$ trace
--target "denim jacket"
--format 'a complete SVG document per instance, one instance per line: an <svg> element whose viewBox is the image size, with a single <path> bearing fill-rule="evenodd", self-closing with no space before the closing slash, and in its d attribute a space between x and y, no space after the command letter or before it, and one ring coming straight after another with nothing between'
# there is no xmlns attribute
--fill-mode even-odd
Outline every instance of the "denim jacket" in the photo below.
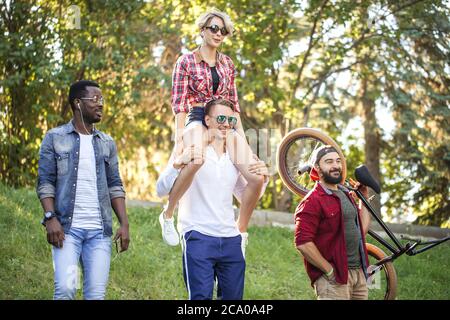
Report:
<svg viewBox="0 0 450 320"><path fill-rule="evenodd" d="M55 199L55 213L66 234L70 230L74 210L80 147L80 136L75 130L72 121L66 124L48 131L41 145L38 167L37 196L41 199L50 197ZM111 199L121 197L125 198L125 193L118 168L117 148L112 138L103 132L94 129L93 136L93 144L95 156L98 193L104 236L112 236L112 214Z"/></svg>

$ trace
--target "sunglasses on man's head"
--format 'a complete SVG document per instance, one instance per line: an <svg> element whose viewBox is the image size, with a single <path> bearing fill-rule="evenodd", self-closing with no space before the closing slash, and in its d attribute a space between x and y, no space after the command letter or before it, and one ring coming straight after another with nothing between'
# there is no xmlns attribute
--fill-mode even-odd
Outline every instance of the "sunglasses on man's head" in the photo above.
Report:
<svg viewBox="0 0 450 320"><path fill-rule="evenodd" d="M206 27L205 28L210 30L213 34L217 34L220 30L222 36L224 36L228 35L228 32L226 28L224 27L220 28L219 26L214 24L215 25L213 25Z"/></svg>
<svg viewBox="0 0 450 320"><path fill-rule="evenodd" d="M224 115L218 115L216 118L217 123L222 124L224 124L228 119L228 124L232 127L234 127L235 126L237 122L237 118L233 116L230 116L228 117Z"/></svg>
<svg viewBox="0 0 450 320"><path fill-rule="evenodd" d="M95 103L99 103L103 104L104 103L104 99L102 95L98 96L97 95L93 97L79 98L82 100L91 100Z"/></svg>

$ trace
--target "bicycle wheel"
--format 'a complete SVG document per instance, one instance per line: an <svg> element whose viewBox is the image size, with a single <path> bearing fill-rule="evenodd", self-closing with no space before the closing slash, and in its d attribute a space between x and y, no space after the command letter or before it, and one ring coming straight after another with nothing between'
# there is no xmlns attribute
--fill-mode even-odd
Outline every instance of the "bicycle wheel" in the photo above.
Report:
<svg viewBox="0 0 450 320"><path fill-rule="evenodd" d="M368 271L370 275L373 269L374 273L368 278L369 299L378 300L393 300L396 298L397 284L397 276L392 262L387 262L380 266L376 266L376 263L386 257L386 254L379 248L374 245L366 243L369 258L369 262L370 266Z"/></svg>
<svg viewBox="0 0 450 320"><path fill-rule="evenodd" d="M314 185L316 183L310 179L309 174L299 174L310 162L313 154L316 149L324 145L330 145L336 149L341 158L342 166L342 183L345 181L347 168L345 158L340 148L334 140L317 129L307 128L299 128L288 133L282 140L277 151L277 162L278 172L283 183L294 193L302 197L306 195Z"/></svg>

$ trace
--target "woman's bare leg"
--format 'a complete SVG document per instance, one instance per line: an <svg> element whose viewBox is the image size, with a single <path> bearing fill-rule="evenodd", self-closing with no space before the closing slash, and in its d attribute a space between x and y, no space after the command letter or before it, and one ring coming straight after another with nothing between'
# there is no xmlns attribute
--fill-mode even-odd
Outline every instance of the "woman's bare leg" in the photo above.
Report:
<svg viewBox="0 0 450 320"><path fill-rule="evenodd" d="M264 176L254 174L250 173L248 168L250 164L257 163L253 156L253 153L245 138L234 131L228 134L226 144L227 142L227 150L232 161L247 181L247 185L243 193L240 206L240 211L237 223L238 228L240 232L247 232L249 221L259 199L264 182Z"/></svg>
<svg viewBox="0 0 450 320"><path fill-rule="evenodd" d="M168 203L166 207L164 217L168 219L172 218L175 209L179 201L191 184L196 173L203 164L203 160L196 160L183 168L180 173L175 182L169 195ZM196 126L188 129L183 135L183 142L184 148L189 148L192 144L197 148L197 152L201 152L203 155L207 142L207 133L206 128L202 125L196 125Z"/></svg>

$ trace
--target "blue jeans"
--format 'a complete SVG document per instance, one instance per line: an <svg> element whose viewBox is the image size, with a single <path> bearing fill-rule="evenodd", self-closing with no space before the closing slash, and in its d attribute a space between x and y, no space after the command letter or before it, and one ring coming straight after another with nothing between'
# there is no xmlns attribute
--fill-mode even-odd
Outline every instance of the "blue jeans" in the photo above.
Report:
<svg viewBox="0 0 450 320"><path fill-rule="evenodd" d="M78 262L81 262L83 273L83 293L84 299L91 300L104 300L109 274L111 251L111 237L104 236L102 229L94 230L89 230L72 228L66 233L62 248L52 247L54 271L54 283L55 287L54 296L54 300L69 299L74 299L77 287L79 277L78 272Z"/></svg>

